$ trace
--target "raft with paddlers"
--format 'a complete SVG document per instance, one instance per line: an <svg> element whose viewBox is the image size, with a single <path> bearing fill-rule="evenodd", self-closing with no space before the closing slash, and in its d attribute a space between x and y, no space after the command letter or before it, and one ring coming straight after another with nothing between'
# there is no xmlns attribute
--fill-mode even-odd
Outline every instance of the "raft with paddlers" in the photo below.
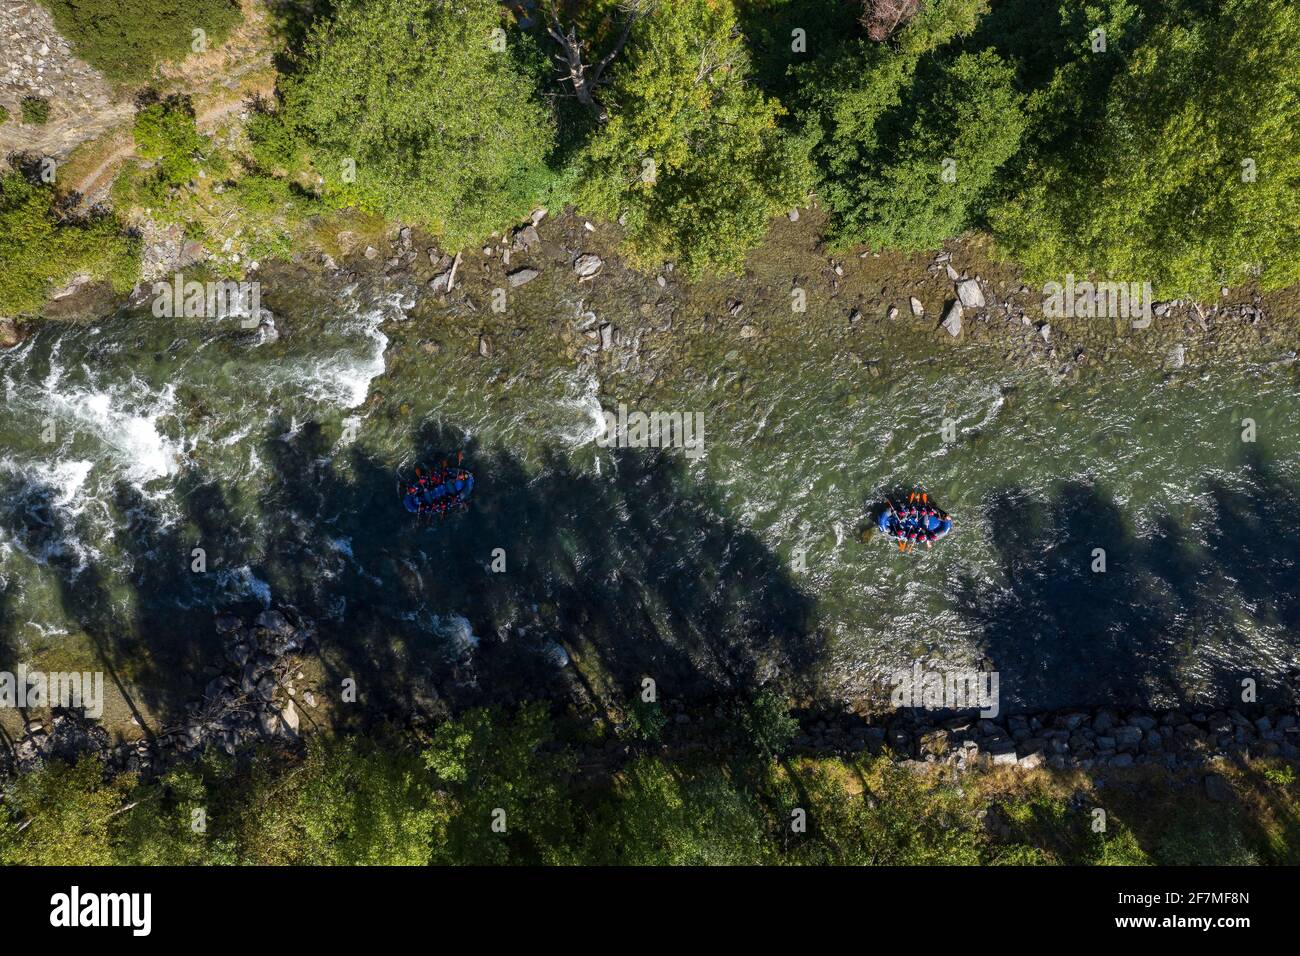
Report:
<svg viewBox="0 0 1300 956"><path fill-rule="evenodd" d="M454 467L444 461L440 468L430 468L424 465L416 466L411 476L399 478L398 491L405 509L411 514L427 517L444 517L447 513L465 509L475 484L473 473L463 467L463 453L459 453Z"/></svg>
<svg viewBox="0 0 1300 956"><path fill-rule="evenodd" d="M897 504L885 497L884 507L877 519L877 527L881 534L897 542L901 552L922 544L928 547L950 534L953 528L953 518L936 505L925 491L915 490Z"/></svg>

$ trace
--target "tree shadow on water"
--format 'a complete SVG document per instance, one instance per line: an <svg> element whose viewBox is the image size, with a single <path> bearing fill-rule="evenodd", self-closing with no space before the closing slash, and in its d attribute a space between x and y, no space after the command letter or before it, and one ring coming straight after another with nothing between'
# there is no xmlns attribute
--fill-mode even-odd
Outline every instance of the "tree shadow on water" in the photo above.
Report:
<svg viewBox="0 0 1300 956"><path fill-rule="evenodd" d="M1152 515L1151 528L1139 534L1130 515L1090 483L1068 482L1046 504L1015 488L998 492L986 504L1003 581L995 586L965 579L956 598L959 612L979 625L986 656L999 673L1004 705L1012 711L1107 704L1118 706L1240 706L1241 680L1248 677L1258 682L1259 703L1285 704L1294 698L1282 662L1296 659L1300 603L1293 585L1300 547L1293 534L1296 493L1256 455L1247 456L1239 483L1212 482L1204 533L1165 514ZM1246 615L1265 626L1263 635L1243 626Z"/></svg>
<svg viewBox="0 0 1300 956"><path fill-rule="evenodd" d="M322 659L331 678L354 677L366 712L436 711L537 697L619 704L651 677L666 700L739 692L776 680L789 687L807 686L821 646L812 601L795 586L783 564L754 535L719 513L707 494L694 488L678 453L622 451L604 459L604 475L573 470L558 454L531 469L508 450L484 448L452 432L429 426L411 437L416 459L433 464L463 447L477 486L469 511L430 524L415 520L401 507L395 466L358 443L345 446L313 423L296 429L271 421L257 454L268 470L258 499L233 505L227 489L198 467L190 467L161 498L120 483L105 506L113 516L112 562L77 562L74 544L87 538L86 527L47 504L39 521L6 513L5 527L49 554L65 619L86 634L133 710L155 714L150 732L172 724L225 664L214 618L229 609L248 621L266 604L291 605L314 622Z"/></svg>
<svg viewBox="0 0 1300 956"><path fill-rule="evenodd" d="M412 437L419 459L434 465L462 447L477 484L470 510L430 524L415 520L400 507L395 469L361 449L349 450L338 464L328 463L325 435L303 433L267 452L278 478L262 507L275 545L267 559L272 587L301 607L332 608L333 615L317 623L338 667L380 682L382 693L410 701L413 677L432 684L451 706L567 694L577 682L589 694L623 696L651 676L665 695L681 698L738 690L778 678L795 683L808 677L818 649L811 601L796 588L777 558L754 537L687 489L683 461L668 454L616 453L612 475L574 472L556 455L531 471L508 451L486 449L431 425ZM456 636L458 615L467 621L478 643ZM335 573L320 575L321 557Z"/></svg>

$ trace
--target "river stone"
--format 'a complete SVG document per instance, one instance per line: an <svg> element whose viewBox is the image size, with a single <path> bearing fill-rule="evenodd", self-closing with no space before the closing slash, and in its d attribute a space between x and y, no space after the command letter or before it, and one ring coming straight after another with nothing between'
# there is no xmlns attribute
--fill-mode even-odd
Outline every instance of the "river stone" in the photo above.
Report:
<svg viewBox="0 0 1300 956"><path fill-rule="evenodd" d="M599 271L603 264L603 260L599 256L592 254L583 254L577 258L574 264L574 272L580 278L588 278L593 276Z"/></svg>
<svg viewBox="0 0 1300 956"><path fill-rule="evenodd" d="M924 309L922 304L918 298L911 296L909 302L912 314L917 317L924 315Z"/></svg>
<svg viewBox="0 0 1300 956"><path fill-rule="evenodd" d="M1133 747L1140 743L1143 736L1143 732L1141 728L1129 726L1116 728L1113 734L1113 737L1118 747L1123 748Z"/></svg>
<svg viewBox="0 0 1300 956"><path fill-rule="evenodd" d="M1166 361L1167 367L1171 369L1180 369L1184 367L1185 363L1185 347L1183 343L1178 343L1171 348L1167 354Z"/></svg>
<svg viewBox="0 0 1300 956"><path fill-rule="evenodd" d="M261 612L255 620L255 626L277 634L285 633L292 631L292 627L280 610L269 609Z"/></svg>
<svg viewBox="0 0 1300 956"><path fill-rule="evenodd" d="M1207 774L1203 781L1207 797L1213 802L1229 802L1233 800L1234 793L1230 784L1221 774Z"/></svg>
<svg viewBox="0 0 1300 956"><path fill-rule="evenodd" d="M284 724L292 734L297 734L300 724L300 720L294 703L291 699L280 712L280 717Z"/></svg>
<svg viewBox="0 0 1300 956"><path fill-rule="evenodd" d="M492 350L491 340L485 335L480 335L478 343L478 352L480 356L485 358L490 357Z"/></svg>
<svg viewBox="0 0 1300 956"><path fill-rule="evenodd" d="M968 279L959 282L956 287L958 296L963 306L969 308L981 308L985 306L985 299L977 279Z"/></svg>
<svg viewBox="0 0 1300 956"><path fill-rule="evenodd" d="M602 350L608 350L613 347L614 327L609 323L605 323L600 326L599 332L600 336L600 345Z"/></svg>
<svg viewBox="0 0 1300 956"><path fill-rule="evenodd" d="M521 228L516 230L513 237L512 250L517 252L529 249L541 243L540 236L535 226L531 223Z"/></svg>
<svg viewBox="0 0 1300 956"><path fill-rule="evenodd" d="M961 334L962 328L962 319L963 311L962 304L958 301L953 301L945 313L940 326L947 331L952 337L956 338Z"/></svg>
<svg viewBox="0 0 1300 956"><path fill-rule="evenodd" d="M510 272L507 276L510 287L519 287L531 281L540 275L539 270L532 268L525 267Z"/></svg>

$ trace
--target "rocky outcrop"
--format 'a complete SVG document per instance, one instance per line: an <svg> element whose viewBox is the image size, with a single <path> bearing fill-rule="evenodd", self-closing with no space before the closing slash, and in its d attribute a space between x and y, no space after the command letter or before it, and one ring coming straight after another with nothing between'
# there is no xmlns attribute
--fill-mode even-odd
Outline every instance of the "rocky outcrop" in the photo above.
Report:
<svg viewBox="0 0 1300 956"><path fill-rule="evenodd" d="M99 757L114 771L148 771L158 769L188 754L215 748L232 756L239 747L261 741L295 742L298 738L301 717L294 704L294 677L314 642L314 627L291 607L264 610L250 625L226 613L217 617L216 628L223 641L226 670L208 682L200 699L191 703L183 720L149 738L114 745L103 726L74 712L57 712L48 722L30 721L11 751L0 750L0 773L27 772L54 758L70 761L87 754Z"/></svg>
<svg viewBox="0 0 1300 956"><path fill-rule="evenodd" d="M906 711L878 725L847 714L843 719L806 721L804 731L794 742L795 751L805 753L891 752L899 761L909 765L945 765L959 770L987 766L1008 765L1027 770L1043 766L1055 769L1159 765L1170 769L1207 766L1218 760L1248 757L1300 758L1300 723L1294 710L1258 711L1249 716L1236 709L1185 712L1119 711L1103 708L1011 717L995 720L964 716L933 723Z"/></svg>

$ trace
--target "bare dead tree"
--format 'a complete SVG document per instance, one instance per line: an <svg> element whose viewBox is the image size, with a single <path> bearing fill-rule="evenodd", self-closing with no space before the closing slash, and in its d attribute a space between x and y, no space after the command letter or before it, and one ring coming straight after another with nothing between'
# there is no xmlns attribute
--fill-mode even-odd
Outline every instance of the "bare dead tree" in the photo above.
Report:
<svg viewBox="0 0 1300 956"><path fill-rule="evenodd" d="M922 0L863 0L863 12L859 21L866 30L870 39L877 42L883 42L914 17L921 7Z"/></svg>
<svg viewBox="0 0 1300 956"><path fill-rule="evenodd" d="M576 27L571 24L566 29L562 22L555 1L547 5L548 34L559 46L562 52L554 57L568 73L562 77L562 82L569 82L578 101L594 111L602 122L608 116L595 97L595 91L601 82L604 72L625 46L633 26L645 13L649 5L648 0L628 0L617 7L624 16L619 38L608 52L592 66L584 61L584 42L578 38Z"/></svg>

